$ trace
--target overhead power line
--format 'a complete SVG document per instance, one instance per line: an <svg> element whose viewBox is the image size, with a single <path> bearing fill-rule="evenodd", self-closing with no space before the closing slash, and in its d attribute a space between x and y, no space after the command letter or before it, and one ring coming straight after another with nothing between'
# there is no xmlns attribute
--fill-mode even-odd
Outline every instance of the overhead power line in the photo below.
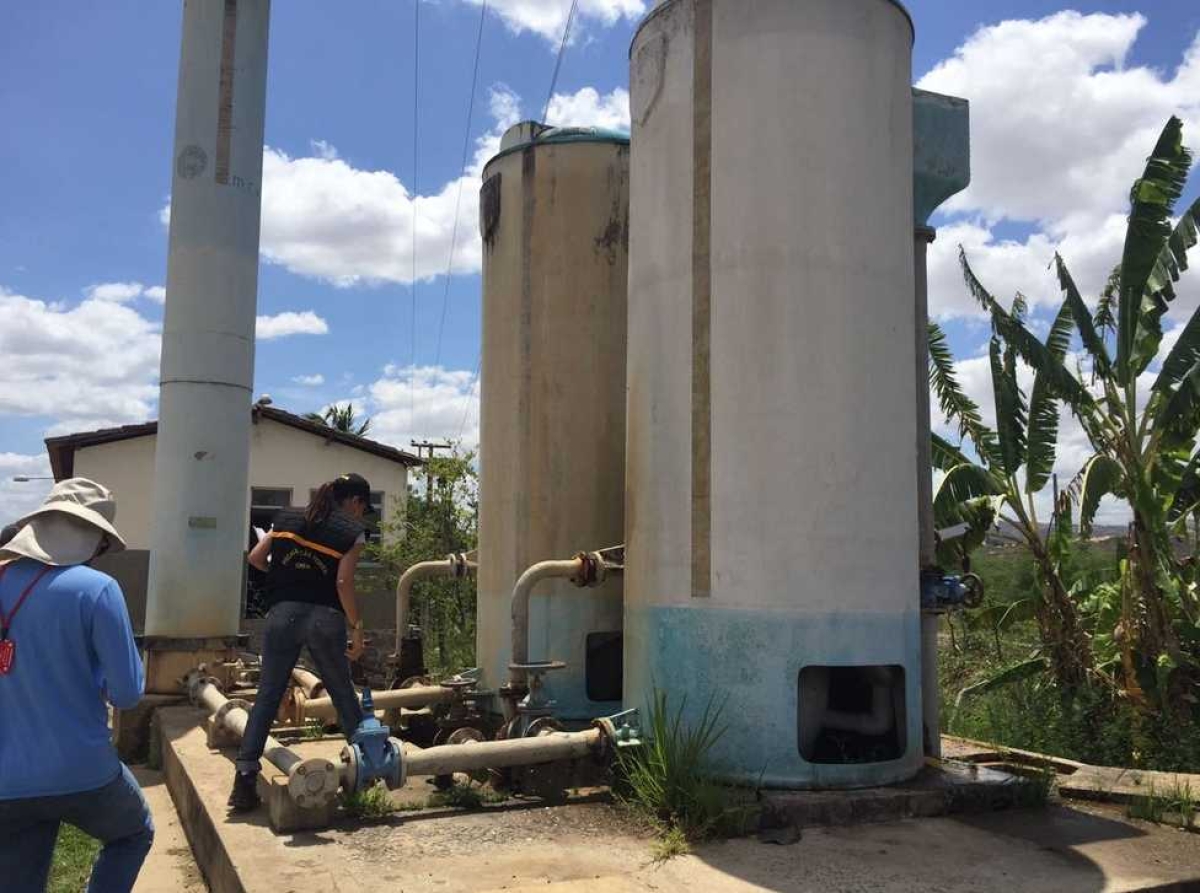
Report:
<svg viewBox="0 0 1200 893"><path fill-rule="evenodd" d="M572 0L571 5L565 25L562 39L555 63L546 101L540 121L546 123L549 109L559 77L562 62L569 39L573 22L576 12L578 0Z"/></svg>
<svg viewBox="0 0 1200 893"><path fill-rule="evenodd" d="M480 64L482 40L488 3L484 0L481 7L475 50L471 87L468 99L466 121L454 219L445 279L441 313L438 330L434 363L435 370L439 365L445 325L447 316L449 293L455 253L457 245L457 236L467 161L469 156L471 131Z"/></svg>

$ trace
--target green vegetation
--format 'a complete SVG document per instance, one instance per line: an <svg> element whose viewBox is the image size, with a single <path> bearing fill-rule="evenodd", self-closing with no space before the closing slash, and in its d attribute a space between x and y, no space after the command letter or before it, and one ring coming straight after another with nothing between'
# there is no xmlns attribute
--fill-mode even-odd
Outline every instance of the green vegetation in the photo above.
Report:
<svg viewBox="0 0 1200 893"><path fill-rule="evenodd" d="M684 722L686 700L672 711L664 693L655 691L653 704L646 717L648 731L641 747L618 752L615 787L619 796L629 807L649 820L660 833L655 856L663 859L686 851L688 842L743 832L751 806L736 803L736 790L712 781L709 776L708 755L727 727L721 721L722 707L710 700L696 723L691 725Z"/></svg>
<svg viewBox="0 0 1200 893"><path fill-rule="evenodd" d="M343 805L350 814L361 820L376 820L386 818L399 810L392 801L388 789L382 783L378 783L365 790L344 796Z"/></svg>
<svg viewBox="0 0 1200 893"><path fill-rule="evenodd" d="M353 434L359 436L365 436L370 429L371 418L359 419L356 415L353 403L348 403L344 406L334 405L330 406L322 413L307 413L304 417L310 421L325 425L338 431Z"/></svg>
<svg viewBox="0 0 1200 893"><path fill-rule="evenodd" d="M384 565L384 587L394 589L403 571L419 562L444 559L448 554L473 551L477 544L477 480L472 452L430 459L426 469L433 485L428 492L419 493L411 488L403 514L383 525L383 529L396 535L394 541L370 548L368 556ZM419 623L424 633L426 663L433 673L455 672L475 664L476 581L470 579L433 579L418 582L413 591L410 623Z"/></svg>
<svg viewBox="0 0 1200 893"><path fill-rule="evenodd" d="M47 890L51 893L77 893L86 886L93 862L100 848L99 842L72 826L65 823L61 825L54 854L54 858Z"/></svg>
<svg viewBox="0 0 1200 893"><path fill-rule="evenodd" d="M1165 350L1162 319L1176 295L1174 286L1188 266L1187 254L1200 240L1200 201L1175 216L1191 165L1181 122L1173 117L1164 128L1141 178L1134 184L1124 252L1092 310L1079 291L1063 258L1055 256L1055 272L1064 300L1044 340L1031 334L1022 295L1005 308L988 291L959 250L966 286L991 319L990 361L996 410L995 429L984 425L979 408L958 385L952 357L938 328L930 326L930 378L942 409L959 434L959 445L934 437L933 462L943 474L934 500L938 526L967 522L972 529L956 555L940 554L943 562L967 559L996 521L993 538L1012 544L1008 567L973 565L991 586L987 604L951 633L945 681L951 687L947 720L954 732L1111 764L1195 769L1200 763L1196 732L1200 722L1200 512L1200 309ZM1093 452L1054 501L1047 521L1038 519L1034 497L1047 487L1056 458L1060 407L1073 414ZM1132 518L1125 540L1098 551L1089 541L1100 502L1108 495L1126 502ZM1020 362L1034 372L1028 399L1018 383Z"/></svg>
<svg viewBox="0 0 1200 893"><path fill-rule="evenodd" d="M1177 784L1167 792L1157 792L1152 784L1146 796L1137 798L1129 804L1126 810L1128 817L1156 823L1168 822L1190 830L1197 829L1197 800L1188 784L1181 785Z"/></svg>
<svg viewBox="0 0 1200 893"><path fill-rule="evenodd" d="M429 797L428 806L432 808L457 808L469 810L476 810L481 808L486 804L492 804L504 802L508 799L506 795L485 787L468 783L456 782L445 790L436 792Z"/></svg>
<svg viewBox="0 0 1200 893"><path fill-rule="evenodd" d="M665 862L678 856L687 855L692 852L691 843L686 833L680 827L668 827L658 837L651 846L651 854L655 862Z"/></svg>

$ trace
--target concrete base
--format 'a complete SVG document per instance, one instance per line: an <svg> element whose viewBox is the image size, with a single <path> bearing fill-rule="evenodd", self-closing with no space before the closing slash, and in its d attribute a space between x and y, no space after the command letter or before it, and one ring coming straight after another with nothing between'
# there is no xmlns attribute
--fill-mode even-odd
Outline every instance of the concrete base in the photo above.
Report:
<svg viewBox="0 0 1200 893"><path fill-rule="evenodd" d="M271 829L277 834L290 834L300 831L324 830L330 827L337 815L337 800L332 800L323 807L313 808L300 808L292 798L288 791L288 778L280 774L265 776L260 774L258 782L259 794L265 804Z"/></svg>
<svg viewBox="0 0 1200 893"><path fill-rule="evenodd" d="M113 742L122 761L126 763L142 763L148 758L152 715L160 707L177 705L185 702L186 698L180 695L157 695L149 694L144 696L137 706L129 710L114 710L112 725Z"/></svg>
<svg viewBox="0 0 1200 893"><path fill-rule="evenodd" d="M368 824L339 816L327 830L274 834L267 808L244 815L230 815L225 806L234 770L228 755L213 754L206 745L203 712L182 706L158 710L167 780L190 843L212 893L326 893L331 890L387 889L416 893L475 893L551 891L558 893L740 893L863 890L903 893L932 890L970 890L979 893L1095 893L1099 891L1200 889L1200 849L1191 835L1123 819L1116 809L1097 806L1010 810L967 817L814 828L777 840L793 846L765 845L750 838L713 843L661 865L651 862L652 835L626 812L584 794L552 809L540 801L513 802L473 811L420 809L431 789L417 778L391 796L410 809ZM291 744L304 757L327 756L340 742L333 739Z"/></svg>
<svg viewBox="0 0 1200 893"><path fill-rule="evenodd" d="M1037 797L1038 785L1034 780L990 769L949 762L940 762L928 767L913 781L890 786L847 791L765 791L761 797L763 809L761 823L764 828L829 826L840 826L897 821L908 818L926 818L956 814L985 812L1033 804Z"/></svg>
<svg viewBox="0 0 1200 893"><path fill-rule="evenodd" d="M229 688L232 681L233 664L237 659L239 649L244 645L244 636L221 638L183 639L168 639L157 637L144 637L142 641L147 693L162 694L176 694L181 693L185 676L201 664L206 666L210 675L218 678L224 688Z"/></svg>

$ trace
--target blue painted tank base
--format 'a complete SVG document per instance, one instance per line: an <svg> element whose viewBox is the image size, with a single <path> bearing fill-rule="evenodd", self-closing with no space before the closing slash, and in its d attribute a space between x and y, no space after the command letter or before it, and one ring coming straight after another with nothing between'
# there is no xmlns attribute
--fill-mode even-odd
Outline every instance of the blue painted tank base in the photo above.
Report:
<svg viewBox="0 0 1200 893"><path fill-rule="evenodd" d="M709 703L723 705L721 718L726 730L711 752L713 770L723 780L768 787L803 789L871 787L899 782L916 776L923 764L920 640L920 617L914 592L914 611L901 613L843 613L828 615L771 610L728 609L686 606L626 607L624 693L625 708L648 709L656 688L667 694L670 713L683 704L685 723L696 723ZM807 762L800 756L798 736L799 672L807 666L897 666L904 667L905 737L902 757L888 762L841 764Z"/></svg>

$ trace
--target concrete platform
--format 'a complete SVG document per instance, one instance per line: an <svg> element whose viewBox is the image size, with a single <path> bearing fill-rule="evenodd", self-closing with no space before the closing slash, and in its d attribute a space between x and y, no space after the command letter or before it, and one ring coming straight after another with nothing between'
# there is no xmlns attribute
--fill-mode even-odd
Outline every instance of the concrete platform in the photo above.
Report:
<svg viewBox="0 0 1200 893"><path fill-rule="evenodd" d="M298 893L376 889L423 893L490 893L497 890L596 893L651 890L663 893L750 893L754 891L1047 891L1200 890L1200 847L1193 835L1123 820L1115 809L1100 807L1015 810L972 817L890 821L862 826L806 829L797 843L783 847L746 839L703 845L693 854L659 864L651 860L652 835L611 803L582 799L551 808L532 800L487 807L477 812L411 810L370 825L339 818L329 830L276 836L262 810L245 817L227 817L224 805L232 773L230 758L207 750L199 711L175 707L159 711L166 777L198 861L214 893ZM297 744L306 757L337 745L334 741ZM419 782L403 794L422 801L430 789Z"/></svg>

